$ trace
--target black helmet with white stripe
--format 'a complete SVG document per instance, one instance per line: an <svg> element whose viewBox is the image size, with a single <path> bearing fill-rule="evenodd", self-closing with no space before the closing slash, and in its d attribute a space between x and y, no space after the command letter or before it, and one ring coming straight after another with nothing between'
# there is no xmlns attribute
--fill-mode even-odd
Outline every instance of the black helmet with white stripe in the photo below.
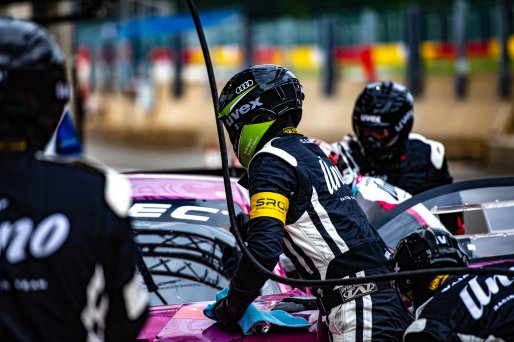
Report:
<svg viewBox="0 0 514 342"><path fill-rule="evenodd" d="M47 143L58 124L70 95L70 88L67 80L64 56L54 38L47 30L35 23L24 20L4 17L0 19L0 148L9 150L40 149Z"/></svg>
<svg viewBox="0 0 514 342"><path fill-rule="evenodd" d="M389 81L383 81L369 84L368 84L359 95L354 106L352 121L354 131L363 149L364 154L373 162L377 163L384 162L397 162L405 150L406 143L413 124L413 96L406 87L397 83Z"/></svg>

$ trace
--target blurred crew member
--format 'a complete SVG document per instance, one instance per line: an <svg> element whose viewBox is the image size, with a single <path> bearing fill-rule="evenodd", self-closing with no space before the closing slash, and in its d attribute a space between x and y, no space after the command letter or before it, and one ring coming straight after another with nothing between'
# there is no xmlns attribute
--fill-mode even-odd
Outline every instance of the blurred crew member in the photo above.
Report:
<svg viewBox="0 0 514 342"><path fill-rule="evenodd" d="M411 278L397 281L400 292L411 301L416 312L416 320L409 326L404 335L404 341L412 342L437 341L514 341L514 278L502 275L440 275ZM392 258L396 271L403 271L443 267L468 266L468 258L454 237L444 229L422 227L400 241ZM496 267L514 270L514 262L510 261L490 265Z"/></svg>
<svg viewBox="0 0 514 342"><path fill-rule="evenodd" d="M105 174L87 165L45 156L43 151L59 122L70 94L63 55L54 38L42 27L29 21L1 17L0 22L0 341L128 341L135 338L143 324L147 313L147 295L136 272L136 249L127 212L130 202L130 186L122 176L111 172Z"/></svg>
<svg viewBox="0 0 514 342"><path fill-rule="evenodd" d="M369 84L363 89L357 98L353 111L352 122L355 136L348 135L344 136L343 140L334 144L342 155L349 155L358 166L358 173L367 176L377 177L413 195L438 186L452 183L453 179L450 174L443 144L426 138L418 134L411 133L414 119L414 103L413 96L407 88L397 83L388 80ZM463 233L462 216L458 215L452 215L443 219L443 223L454 233Z"/></svg>
<svg viewBox="0 0 514 342"><path fill-rule="evenodd" d="M273 65L256 65L243 70L232 77L221 92L219 119L223 121L238 159L247 170L247 178L242 180L248 187L251 200L250 222L246 225L246 243L252 253L270 272L277 263L282 252L289 257L302 277L313 280L371 275L390 272L387 261L389 253L382 239L370 224L335 166L319 147L296 129L302 114L303 89L298 79L288 69ZM398 295L389 283L369 283L364 285L317 289L311 289L318 298L318 307L323 315L328 315L329 327L335 341L398 340L411 318L403 307ZM228 297L218 302L214 310L219 322L226 327L237 329L237 322L244 314L246 309L258 295L267 278L256 271L250 261L243 257L230 284Z"/></svg>

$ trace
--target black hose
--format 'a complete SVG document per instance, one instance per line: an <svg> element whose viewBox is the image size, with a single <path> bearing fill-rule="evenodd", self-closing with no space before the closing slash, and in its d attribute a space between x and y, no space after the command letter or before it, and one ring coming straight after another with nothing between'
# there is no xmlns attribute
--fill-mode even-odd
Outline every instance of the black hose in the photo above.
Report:
<svg viewBox="0 0 514 342"><path fill-rule="evenodd" d="M229 218L234 234L236 240L244 256L248 258L256 270L265 276L277 282L294 286L321 287L331 287L341 285L349 285L366 283L371 282L382 282L397 279L428 275L450 274L454 275L471 274L506 275L514 277L514 271L494 267L480 268L454 267L408 271L370 276L340 279L313 280L301 279L291 279L279 276L269 271L253 256L244 243L237 220L233 203L233 199L226 148L223 124L217 117L219 104L216 84L211 59L203 30L197 10L193 0L186 0L195 25L206 65L214 108L223 170L223 175Z"/></svg>

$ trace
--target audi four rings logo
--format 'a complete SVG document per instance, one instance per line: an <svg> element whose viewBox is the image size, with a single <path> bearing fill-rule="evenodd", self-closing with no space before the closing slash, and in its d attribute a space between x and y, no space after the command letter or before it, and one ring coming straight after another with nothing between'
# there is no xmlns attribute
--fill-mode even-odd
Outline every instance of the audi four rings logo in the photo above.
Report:
<svg viewBox="0 0 514 342"><path fill-rule="evenodd" d="M248 80L243 83L244 84L239 85L236 89L236 94L239 94L250 87L254 84L253 80Z"/></svg>

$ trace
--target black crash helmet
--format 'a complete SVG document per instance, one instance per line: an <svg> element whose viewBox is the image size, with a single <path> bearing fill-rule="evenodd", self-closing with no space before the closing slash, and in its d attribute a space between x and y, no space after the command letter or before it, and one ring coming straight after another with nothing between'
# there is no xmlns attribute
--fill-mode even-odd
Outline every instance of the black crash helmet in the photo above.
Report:
<svg viewBox="0 0 514 342"><path fill-rule="evenodd" d="M397 83L389 81L383 81L367 85L359 95L356 101L353 112L352 121L354 131L363 149L365 155L374 162L398 161L398 160L404 152L408 137L411 131L413 124L413 97L407 88Z"/></svg>
<svg viewBox="0 0 514 342"><path fill-rule="evenodd" d="M468 256L461 248L456 239L450 232L442 228L431 228L426 226L422 226L399 241L392 258L395 269L401 271L423 269L436 267L457 266L467 266L469 262Z"/></svg>
<svg viewBox="0 0 514 342"><path fill-rule="evenodd" d="M303 89L298 79L286 68L275 65L255 65L242 70L231 78L220 93L218 119L222 120L228 133L236 155L243 166L247 167L254 154L259 143L264 135L277 119L286 114L290 116L295 126L301 121L302 103L304 96Z"/></svg>
<svg viewBox="0 0 514 342"><path fill-rule="evenodd" d="M70 97L70 88L67 80L64 56L53 36L44 28L32 22L24 20L11 18L0 18L0 143L4 146L15 145L22 149L41 149L47 143L58 124L64 108Z"/></svg>

